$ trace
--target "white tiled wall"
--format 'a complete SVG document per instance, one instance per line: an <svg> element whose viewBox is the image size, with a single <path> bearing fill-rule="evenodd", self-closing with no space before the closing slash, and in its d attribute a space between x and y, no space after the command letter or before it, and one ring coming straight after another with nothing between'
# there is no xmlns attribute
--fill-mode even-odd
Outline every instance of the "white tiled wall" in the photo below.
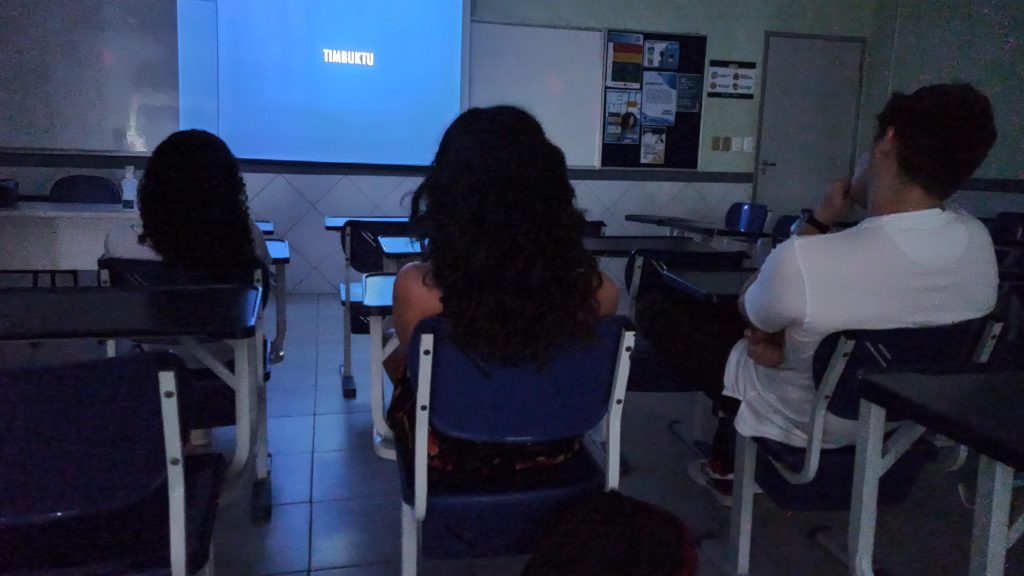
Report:
<svg viewBox="0 0 1024 576"><path fill-rule="evenodd" d="M418 177L245 173L252 216L274 221L277 236L289 240L292 259L288 271L288 291L302 293L334 293L343 275L343 261L338 234L324 230L324 216L391 216L408 214L411 195L422 179ZM751 184L581 180L573 182L578 204L588 219L605 221L609 235L658 234L664 232L648 225L625 222L624 215L632 213L650 213L679 216L715 222L721 221L730 203L751 200ZM54 181L65 174L86 173L101 175L119 182L122 171L67 168L16 168L0 168L0 176L18 179L23 195L45 195ZM957 194L952 200L975 215L989 216L1001 210L1024 210L1024 195L964 191ZM602 267L614 278L621 281L622 260L602 261Z"/></svg>
<svg viewBox="0 0 1024 576"><path fill-rule="evenodd" d="M318 293L333 293L343 276L343 261L338 234L323 229L324 217L346 215L371 216L408 215L411 194L421 180L414 177L245 174L251 210L255 217L274 221L277 234L290 242L292 258L288 273L289 290L293 292ZM711 184L659 182L575 181L578 203L589 219L606 221L606 234L658 234L662 232L649 226L625 222L624 215L631 213L654 213L719 221L731 202L750 200L750 186L746 184ZM615 278L621 275L621 261L606 263L608 272Z"/></svg>

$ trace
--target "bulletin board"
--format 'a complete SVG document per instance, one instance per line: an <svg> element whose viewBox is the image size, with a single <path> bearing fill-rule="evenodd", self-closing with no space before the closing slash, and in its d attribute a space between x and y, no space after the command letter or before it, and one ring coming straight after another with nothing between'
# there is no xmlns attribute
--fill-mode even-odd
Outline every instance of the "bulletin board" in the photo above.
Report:
<svg viewBox="0 0 1024 576"><path fill-rule="evenodd" d="M618 167L697 169L700 146L700 135L707 40L706 36L650 33L609 30L606 34L606 44L602 122L601 167Z"/></svg>

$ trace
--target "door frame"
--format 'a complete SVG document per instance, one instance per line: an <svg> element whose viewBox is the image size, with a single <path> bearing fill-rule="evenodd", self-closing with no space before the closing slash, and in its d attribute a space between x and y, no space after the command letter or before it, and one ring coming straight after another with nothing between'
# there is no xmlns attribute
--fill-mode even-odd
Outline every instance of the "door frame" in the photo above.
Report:
<svg viewBox="0 0 1024 576"><path fill-rule="evenodd" d="M865 64L867 44L867 37L857 36L809 34L772 31L765 31L762 59L761 89L757 124L757 135L753 174L752 193L752 202L757 202L762 148L761 144L768 77L768 62L771 37L848 42L860 44L860 52L856 106L850 163L851 171L855 168L858 151L861 112L864 96L865 72Z"/></svg>

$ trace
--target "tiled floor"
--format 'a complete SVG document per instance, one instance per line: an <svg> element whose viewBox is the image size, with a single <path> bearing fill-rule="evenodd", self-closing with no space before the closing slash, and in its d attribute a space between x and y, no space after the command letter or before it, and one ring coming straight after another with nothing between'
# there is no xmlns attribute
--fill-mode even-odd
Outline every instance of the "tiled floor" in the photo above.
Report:
<svg viewBox="0 0 1024 576"><path fill-rule="evenodd" d="M289 300L289 324L285 362L274 366L269 388L270 438L274 500L272 520L264 524L252 524L247 493L228 494L222 501L215 536L216 573L220 576L285 574L345 576L398 575L400 550L399 495L395 463L375 457L370 444L368 336L356 336L352 362L359 388L357 400L341 398L338 369L341 359L341 310L335 296L294 295ZM691 418L690 396L683 394L634 394L628 394L623 425L623 450L631 469L621 482L624 493L661 505L681 517L710 550L728 531L728 510L717 505L704 488L695 485L686 474L686 465L696 454L667 430L669 420ZM880 512L876 557L887 574L930 575L966 574L972 512L959 503L955 478L932 465L915 487L908 503ZM844 550L847 513L792 513L778 510L768 499L756 498L752 564L757 574L826 576L846 574L845 568L808 537L817 525L831 529L826 538ZM525 557L490 560L426 562L420 574L510 576L520 573ZM61 343L14 351L0 346L1 363L70 356ZM1024 574L1024 543L1013 547L1007 574ZM231 428L215 430L213 446L227 448L233 444ZM702 553L700 575L718 574L708 556ZM102 352L94 343L86 343L87 353Z"/></svg>

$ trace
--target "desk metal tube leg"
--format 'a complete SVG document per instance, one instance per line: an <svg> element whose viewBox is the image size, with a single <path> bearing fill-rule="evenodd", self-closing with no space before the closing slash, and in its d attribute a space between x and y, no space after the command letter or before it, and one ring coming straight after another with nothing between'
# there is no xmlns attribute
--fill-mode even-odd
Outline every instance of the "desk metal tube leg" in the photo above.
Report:
<svg viewBox="0 0 1024 576"><path fill-rule="evenodd" d="M969 575L974 576L1001 576L1004 572L1004 566L1007 547L1013 474L1013 468L982 455L979 461Z"/></svg>
<svg viewBox="0 0 1024 576"><path fill-rule="evenodd" d="M393 440L393 433L386 421L384 404L383 363L383 317L375 315L369 318L370 332L371 364L370 368L371 386L371 409L374 427L374 436L375 450L379 455L394 459L394 448L385 446Z"/></svg>
<svg viewBox="0 0 1024 576"><path fill-rule="evenodd" d="M728 568L738 575L745 575L749 573L752 526L753 499L755 480L757 446L751 438L737 434L733 490L734 500L731 510L729 548L727 552Z"/></svg>
<svg viewBox="0 0 1024 576"><path fill-rule="evenodd" d="M287 330L287 292L286 271L287 265L278 263L275 267L275 285L274 294L276 306L276 334L271 346L271 358L274 363L280 362L284 357L284 343Z"/></svg>
<svg viewBox="0 0 1024 576"><path fill-rule="evenodd" d="M351 292L352 288L351 279L351 249L350 230L346 228L343 240L346 265L344 277L345 297L345 309L343 313L343 361L341 373L341 381L343 397L347 399L352 399L356 397L356 386L351 370L351 349L352 329L351 324L352 302Z"/></svg>
<svg viewBox="0 0 1024 576"><path fill-rule="evenodd" d="M264 337L262 328L258 327L254 340L252 352L257 395L255 433L256 448L255 453L255 465L256 477L252 488L251 503L253 520L260 521L269 519L272 511L272 484L270 476L270 464L268 450L267 383L264 377L265 372L264 359L262 352Z"/></svg>
<svg viewBox="0 0 1024 576"><path fill-rule="evenodd" d="M232 479L240 478L248 464L252 452L253 412L252 400L255 390L251 372L252 365L253 339L235 340L230 342L234 350L235 363L234 382L236 409L236 440L235 451L226 475Z"/></svg>
<svg viewBox="0 0 1024 576"><path fill-rule="evenodd" d="M885 409L862 399L860 404L858 437L856 447L848 546L851 574L865 576L873 574L873 552L877 515L877 500L880 477L883 471L882 452L884 440Z"/></svg>

